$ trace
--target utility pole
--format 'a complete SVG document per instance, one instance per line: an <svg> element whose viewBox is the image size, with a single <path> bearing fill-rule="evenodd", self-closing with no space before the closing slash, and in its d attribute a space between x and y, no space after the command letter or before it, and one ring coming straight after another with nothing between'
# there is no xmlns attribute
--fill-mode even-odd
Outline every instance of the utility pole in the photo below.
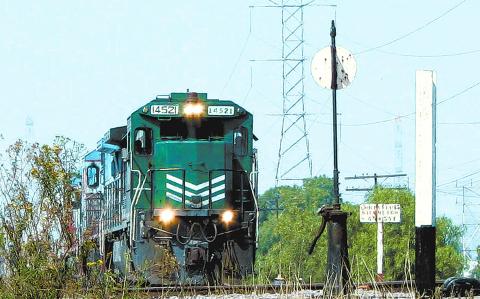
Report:
<svg viewBox="0 0 480 299"><path fill-rule="evenodd" d="M355 175L351 177L345 177L345 180L366 180L373 179L374 181L374 186L375 188L378 184L378 180L380 179L384 179L384 181L390 178L406 177L408 175L406 174L396 174L378 175L375 173L372 175L358 175L360 176ZM371 191L374 189L370 187L366 188L348 188L347 186L346 191ZM405 187L397 186L393 187L388 189L405 189Z"/></svg>
<svg viewBox="0 0 480 299"><path fill-rule="evenodd" d="M415 211L415 279L417 290L421 297L433 296L435 289L435 263L436 259L435 252L436 229L435 225L436 211L436 107L436 75L434 71L423 71L416 71L416 154Z"/></svg>
<svg viewBox="0 0 480 299"><path fill-rule="evenodd" d="M383 271L383 262L384 258L383 251L383 221L377 221L377 278L376 276L377 281L383 281L384 274ZM406 177L406 174L381 175L373 174L375 175L364 175L358 176L356 175L352 177L345 177L345 180L363 180L374 179L374 188L346 188L346 191L371 191L378 186L378 179L382 178L386 179L391 178ZM404 189L404 187L394 187L390 189ZM377 206L377 212L378 210L378 204Z"/></svg>

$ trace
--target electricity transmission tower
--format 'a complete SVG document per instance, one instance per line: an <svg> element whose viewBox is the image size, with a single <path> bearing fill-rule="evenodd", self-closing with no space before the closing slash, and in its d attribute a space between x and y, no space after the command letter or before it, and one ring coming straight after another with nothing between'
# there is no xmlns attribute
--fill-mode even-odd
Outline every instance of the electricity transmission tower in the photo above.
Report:
<svg viewBox="0 0 480 299"><path fill-rule="evenodd" d="M476 260L478 241L477 241L480 234L480 224L478 220L478 216L480 213L480 205L478 201L480 194L473 189L462 185L462 228L464 232L461 239L462 245L462 251L465 261L467 261L467 265L465 266L463 275L468 276L472 266L472 262Z"/></svg>
<svg viewBox="0 0 480 299"><path fill-rule="evenodd" d="M282 99L283 103L282 110L282 121L277 163L275 179L276 185L285 180L300 180L304 178L312 176L312 164L305 115L305 105L304 101L305 97L304 82L305 75L304 36L304 7L309 4L304 4L302 0L283 0L279 3L270 1L275 6L281 8L282 32Z"/></svg>
<svg viewBox="0 0 480 299"><path fill-rule="evenodd" d="M29 116L27 116L25 122L25 139L30 143L34 143L35 141L34 128L34 124L33 119Z"/></svg>

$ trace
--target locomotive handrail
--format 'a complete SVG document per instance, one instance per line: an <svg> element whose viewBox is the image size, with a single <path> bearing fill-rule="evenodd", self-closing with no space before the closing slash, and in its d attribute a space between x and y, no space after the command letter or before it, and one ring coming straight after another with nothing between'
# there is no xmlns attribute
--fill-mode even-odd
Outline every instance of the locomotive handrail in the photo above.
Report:
<svg viewBox="0 0 480 299"><path fill-rule="evenodd" d="M254 191L252 184L252 183L249 179L249 185L251 190L255 205L256 213L256 223L255 232L256 242L256 246L258 249L259 233L259 209L257 197Z"/></svg>
<svg viewBox="0 0 480 299"><path fill-rule="evenodd" d="M131 206L131 217L132 221L131 226L131 237L130 239L132 247L135 240L136 220L135 207L144 189L147 177L149 176L152 183L153 179L153 173L159 171L159 172L176 171L182 171L182 206L184 210L186 207L186 169L182 168L155 168L153 169L148 169L142 181L141 179L142 173L138 170L131 170L137 172L138 172L139 179ZM243 185L244 181L244 176L249 173L245 170L225 169L219 168L221 169L211 169L208 171L209 197L208 208L212 210L212 173L221 171L225 172L240 173L241 175L240 179L241 215L243 219L244 205L244 196L245 190ZM258 230L258 204L256 199L250 181L249 183L254 199L256 211L256 219L257 225L256 230ZM150 188L151 194L151 210L153 206L153 188Z"/></svg>
<svg viewBox="0 0 480 299"><path fill-rule="evenodd" d="M240 177L241 181L241 208L241 214L243 219L244 199L243 176L247 174L247 171L243 170L227 169L211 169L208 171L209 183L209 209L212 209L212 191L211 193L212 187L212 183L211 185L212 177L212 173L216 171L222 171L227 172L227 171L235 173L240 173L243 175Z"/></svg>
<svg viewBox="0 0 480 299"><path fill-rule="evenodd" d="M135 210L136 210L135 206L136 206L142 192L148 175L150 174L150 182L152 182L152 173L156 171L175 171L182 170L184 178L183 183L183 189L182 200L183 208L185 208L185 169L181 168L158 168L154 169L148 169L146 174L141 184L140 185L141 177L141 171L132 169L132 171L138 172L139 179L138 181L137 188L133 197L132 204L130 211L131 211L132 215L130 216L132 220L130 234L130 248L133 248L133 242L135 241L135 237L136 223L135 224L136 217ZM150 188L152 193L153 188ZM151 202L153 197L150 197Z"/></svg>
<svg viewBox="0 0 480 299"><path fill-rule="evenodd" d="M153 182L153 173L156 171L162 172L173 171L182 171L182 208L185 209L186 207L186 194L185 196L186 190L186 169L182 168L160 168L158 169L150 169L147 171L151 174L150 175L151 182ZM153 188L151 188L151 209L153 212Z"/></svg>
<svg viewBox="0 0 480 299"><path fill-rule="evenodd" d="M135 210L135 206L139 198L147 177L147 175L146 174L141 184L136 186L141 187L137 189L134 195L131 206L130 216L132 220L131 224L130 237L130 248L133 249L133 243L135 240L135 235L136 225L135 223L136 219ZM139 183L140 181L141 173L139 170Z"/></svg>

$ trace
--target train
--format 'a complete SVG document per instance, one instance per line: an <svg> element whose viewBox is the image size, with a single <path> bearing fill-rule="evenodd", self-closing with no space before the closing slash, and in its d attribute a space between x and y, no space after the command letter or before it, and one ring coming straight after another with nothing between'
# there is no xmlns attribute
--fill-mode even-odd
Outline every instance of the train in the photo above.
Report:
<svg viewBox="0 0 480 299"><path fill-rule="evenodd" d="M96 148L84 157L79 200L75 203L73 215L83 269L88 272L88 262L100 261L104 268L129 279L141 279L150 285L192 285L221 284L228 280L237 281L253 273L258 239L258 166L257 151L254 147L253 116L247 110L230 100L208 99L207 94L187 91L158 96L131 113L125 125L109 129L98 142Z"/></svg>

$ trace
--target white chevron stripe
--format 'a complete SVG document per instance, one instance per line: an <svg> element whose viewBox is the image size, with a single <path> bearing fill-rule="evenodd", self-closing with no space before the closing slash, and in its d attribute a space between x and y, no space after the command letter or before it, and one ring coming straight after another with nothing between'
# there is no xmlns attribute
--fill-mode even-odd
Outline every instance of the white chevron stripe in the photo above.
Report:
<svg viewBox="0 0 480 299"><path fill-rule="evenodd" d="M221 184L223 185L220 185L211 189L212 190L211 193L213 194L221 190L224 190L225 188L225 184ZM199 195L203 197L203 196L207 196L209 195L209 191L207 190L199 194L196 195Z"/></svg>
<svg viewBox="0 0 480 299"><path fill-rule="evenodd" d="M169 192L166 192L166 196L171 199L181 203L182 202L182 198L176 195ZM212 203L223 199L225 198L225 194L223 193L212 197ZM209 202L208 198L207 200L202 201L202 206L204 206L208 204ZM191 201L187 200L184 202L188 205L192 205L193 204Z"/></svg>
<svg viewBox="0 0 480 299"><path fill-rule="evenodd" d="M197 185L191 183L187 181L185 183L185 189L191 189L189 190L185 190L185 204L191 206L200 207L200 204L194 204L187 198L191 198L193 196L200 196L204 197L209 195L209 191L208 189L201 192L197 192L208 187L209 185L208 181ZM211 180L211 185L223 182L221 185L216 186L211 189L212 199L212 203L220 200L225 199L225 192L220 193L214 196L214 194L226 189L226 186L224 182L226 175L221 175ZM182 197L176 194L183 194L183 188L180 187L167 182L166 185L167 192L166 193L166 197L181 203L182 201ZM183 185L183 180L167 173L166 178L167 180L178 185ZM208 199L201 201L201 205L204 206L208 205L209 201Z"/></svg>
<svg viewBox="0 0 480 299"><path fill-rule="evenodd" d="M201 197L207 196L209 195L209 191L207 190L203 192L199 193L194 193L187 190L185 190L185 193L186 197L199 196L203 196ZM166 185L167 189L168 189L177 193L182 194L182 188L177 187L168 183ZM225 184L223 184L216 187L212 188L212 195L217 192L225 189Z"/></svg>
<svg viewBox="0 0 480 299"><path fill-rule="evenodd" d="M225 179L225 175L222 175L216 178L212 179L212 184L214 184L218 182L226 180Z"/></svg>
<svg viewBox="0 0 480 299"><path fill-rule="evenodd" d="M186 187L195 191L198 191L205 188L209 186L209 185L208 181L200 184L196 185L187 181L186 180L185 185ZM167 180L169 180L180 185L183 185L183 180L169 174L166 175ZM213 179L212 179L211 183L212 185L225 180L225 175L222 175L218 177Z"/></svg>
<svg viewBox="0 0 480 299"><path fill-rule="evenodd" d="M166 196L169 198L181 203L182 202L182 198L176 195L169 192L166 192Z"/></svg>
<svg viewBox="0 0 480 299"><path fill-rule="evenodd" d="M216 202L217 201L221 200L225 198L225 194L223 193L221 194L220 194L216 196L212 197L212 203ZM209 201L207 200L209 199L202 201L202 206L204 206L208 205Z"/></svg>
<svg viewBox="0 0 480 299"><path fill-rule="evenodd" d="M180 188L176 186L172 185L168 183L166 184L166 188L176 192L182 194L182 188ZM188 192L187 190L186 193Z"/></svg>
<svg viewBox="0 0 480 299"><path fill-rule="evenodd" d="M169 174L166 175L167 180L173 181L174 182L180 185L183 185L183 180L176 178L176 177Z"/></svg>
<svg viewBox="0 0 480 299"><path fill-rule="evenodd" d="M215 201L221 200L225 198L225 193L223 193L212 197L212 202L217 202ZM207 201L208 203L208 200Z"/></svg>
<svg viewBox="0 0 480 299"><path fill-rule="evenodd" d="M175 192L182 194L182 188L180 188L176 186L172 185L168 183L166 185L167 189L168 189ZM198 194L195 194L187 190L185 190L185 194L187 197L191 197Z"/></svg>

